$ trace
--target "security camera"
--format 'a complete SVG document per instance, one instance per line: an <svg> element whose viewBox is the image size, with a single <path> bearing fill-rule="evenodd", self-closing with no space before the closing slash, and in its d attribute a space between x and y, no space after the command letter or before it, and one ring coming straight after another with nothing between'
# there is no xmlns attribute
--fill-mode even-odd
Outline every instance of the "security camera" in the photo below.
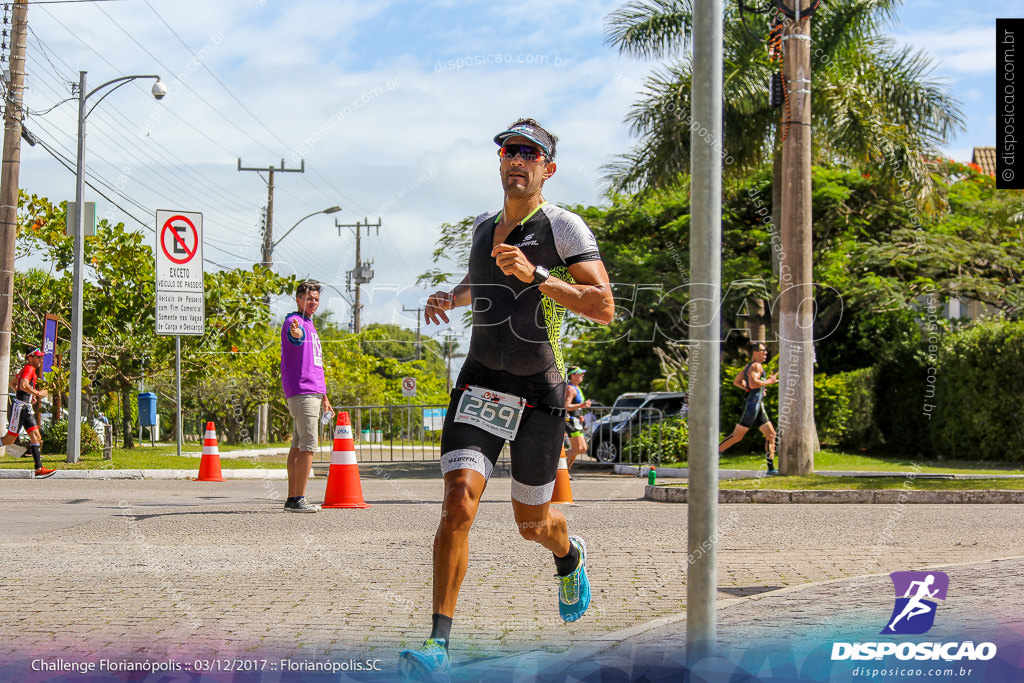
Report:
<svg viewBox="0 0 1024 683"><path fill-rule="evenodd" d="M161 80L157 80L152 89L152 93L153 97L157 100L161 100L167 93L167 88Z"/></svg>

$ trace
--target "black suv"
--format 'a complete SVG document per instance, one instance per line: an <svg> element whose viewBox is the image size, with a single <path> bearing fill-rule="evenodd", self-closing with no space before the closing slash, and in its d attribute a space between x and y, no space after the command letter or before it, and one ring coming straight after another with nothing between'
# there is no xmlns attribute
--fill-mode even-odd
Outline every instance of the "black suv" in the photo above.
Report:
<svg viewBox="0 0 1024 683"><path fill-rule="evenodd" d="M645 394L630 393L621 395L615 402L609 414L597 421L589 439L589 455L600 462L613 463L620 460L623 447L645 426L653 424L670 417L686 416L688 409L687 396L686 392L652 392Z"/></svg>

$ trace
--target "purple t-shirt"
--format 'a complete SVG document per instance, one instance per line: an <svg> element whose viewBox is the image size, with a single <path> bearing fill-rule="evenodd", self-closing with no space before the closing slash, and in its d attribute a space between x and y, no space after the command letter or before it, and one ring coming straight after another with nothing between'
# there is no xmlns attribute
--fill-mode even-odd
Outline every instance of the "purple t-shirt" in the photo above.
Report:
<svg viewBox="0 0 1024 683"><path fill-rule="evenodd" d="M281 372L282 384L286 398L302 394L327 394L323 365L321 344L318 335L311 319L304 317L300 312L293 312L286 317L281 332ZM291 320L297 317L302 323L302 336L298 339L293 338L290 333Z"/></svg>

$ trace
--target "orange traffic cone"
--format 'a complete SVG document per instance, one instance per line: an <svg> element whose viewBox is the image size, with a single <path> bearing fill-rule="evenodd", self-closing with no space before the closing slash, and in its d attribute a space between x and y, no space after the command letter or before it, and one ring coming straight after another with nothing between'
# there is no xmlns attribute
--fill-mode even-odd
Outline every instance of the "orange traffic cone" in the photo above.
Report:
<svg viewBox="0 0 1024 683"><path fill-rule="evenodd" d="M565 452L563 447L561 451L557 473L552 496L551 503L566 504L575 504L572 495L569 474Z"/></svg>
<svg viewBox="0 0 1024 683"><path fill-rule="evenodd" d="M342 411L338 416L335 432L332 454L324 500L322 508L365 508L370 507L363 499L350 420L348 412Z"/></svg>
<svg viewBox="0 0 1024 683"><path fill-rule="evenodd" d="M214 424L214 422L210 421L207 424L203 444L202 456L197 481L224 481L222 474L218 447Z"/></svg>

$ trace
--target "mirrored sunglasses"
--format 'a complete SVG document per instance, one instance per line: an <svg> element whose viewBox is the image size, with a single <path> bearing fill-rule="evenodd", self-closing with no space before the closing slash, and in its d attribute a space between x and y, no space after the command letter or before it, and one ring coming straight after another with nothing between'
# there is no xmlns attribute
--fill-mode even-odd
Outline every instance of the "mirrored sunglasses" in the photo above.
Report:
<svg viewBox="0 0 1024 683"><path fill-rule="evenodd" d="M501 159L514 158L517 154L525 161L535 161L544 158L545 154L540 150L532 146L520 144L508 144L503 146L498 150L498 154Z"/></svg>

